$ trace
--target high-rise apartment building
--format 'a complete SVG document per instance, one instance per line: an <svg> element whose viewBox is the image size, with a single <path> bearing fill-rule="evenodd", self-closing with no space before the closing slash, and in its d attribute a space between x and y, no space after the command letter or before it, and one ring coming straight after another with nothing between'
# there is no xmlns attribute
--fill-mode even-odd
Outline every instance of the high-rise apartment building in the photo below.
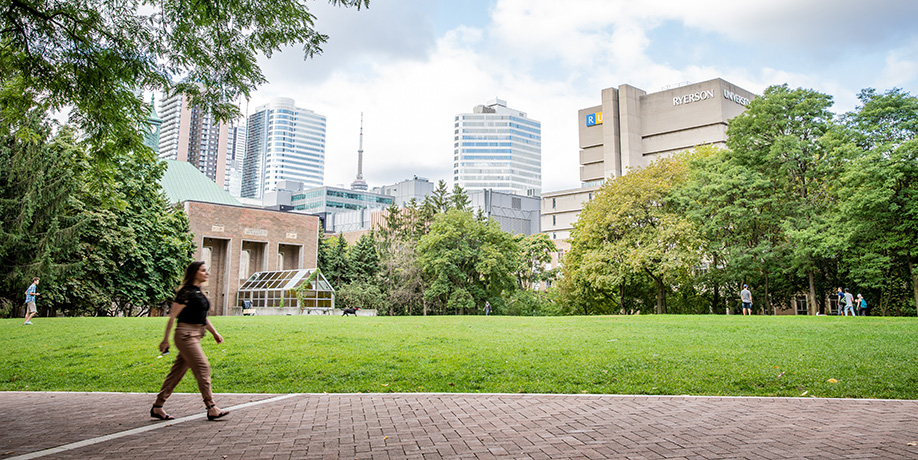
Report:
<svg viewBox="0 0 918 460"><path fill-rule="evenodd" d="M159 140L159 158L189 162L209 178L222 187L225 181L226 151L228 128L226 123L219 122L210 114L200 108L189 104L189 98L182 94L176 94L165 98L162 102L161 112L162 122Z"/></svg>
<svg viewBox="0 0 918 460"><path fill-rule="evenodd" d="M231 195L237 197L241 196L243 162L245 154L246 128L246 121L244 118L231 124L228 130L228 137L226 159L226 175L224 187Z"/></svg>
<svg viewBox="0 0 918 460"><path fill-rule="evenodd" d="M506 101L496 99L475 107L472 112L455 116L454 159L454 182L468 191L490 189L495 191L527 196L539 196L541 192L541 123L527 117L526 113L507 107Z"/></svg>
<svg viewBox="0 0 918 460"><path fill-rule="evenodd" d="M325 155L326 118L312 111L296 107L294 99L284 98L275 98L269 103L255 109L254 113L248 117L246 129L246 144L243 165L241 194L243 198L262 198L266 191L275 190L279 181L295 181L303 183L306 188L323 186Z"/></svg>

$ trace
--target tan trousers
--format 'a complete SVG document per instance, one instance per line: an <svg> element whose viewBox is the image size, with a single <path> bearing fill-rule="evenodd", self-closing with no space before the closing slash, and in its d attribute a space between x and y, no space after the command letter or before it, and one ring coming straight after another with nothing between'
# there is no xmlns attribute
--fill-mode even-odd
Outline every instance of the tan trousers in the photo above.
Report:
<svg viewBox="0 0 918 460"><path fill-rule="evenodd" d="M201 340L204 336L206 331L204 326L185 323L177 323L174 335L175 346L178 350L178 354L170 371L163 383L155 404L160 406L164 404L189 369L191 369L197 381L205 406L209 407L214 404L211 388L211 368L201 346Z"/></svg>

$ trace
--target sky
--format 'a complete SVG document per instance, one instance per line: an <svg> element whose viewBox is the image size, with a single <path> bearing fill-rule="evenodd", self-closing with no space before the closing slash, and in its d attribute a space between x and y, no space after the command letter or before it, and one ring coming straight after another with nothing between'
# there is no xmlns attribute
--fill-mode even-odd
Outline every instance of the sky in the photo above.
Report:
<svg viewBox="0 0 918 460"><path fill-rule="evenodd" d="M327 116L325 184L330 186L347 185L356 177L361 112L364 118L364 178L371 186L386 185L417 176L453 184L453 118L497 97L542 125L542 188L544 192L579 188L577 110L601 104L601 90L627 83L651 94L671 85L721 78L759 95L769 86L784 84L818 91L833 96L837 115L856 109L859 90L872 87L882 91L897 87L918 95L918 2L911 0L696 0L563 0L371 0L368 10L333 7L323 0L309 2L317 30L329 37L321 57L303 61L302 47L294 46L258 61L268 81L240 105L244 114L275 97L293 97L297 106Z"/></svg>

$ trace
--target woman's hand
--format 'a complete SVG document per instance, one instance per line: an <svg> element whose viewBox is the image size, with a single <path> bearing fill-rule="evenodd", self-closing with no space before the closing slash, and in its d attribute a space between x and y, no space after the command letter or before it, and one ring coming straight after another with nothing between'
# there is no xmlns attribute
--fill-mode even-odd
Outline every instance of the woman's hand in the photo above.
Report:
<svg viewBox="0 0 918 460"><path fill-rule="evenodd" d="M215 331L212 334L217 344L219 344L223 343L224 339L223 338L220 334Z"/></svg>
<svg viewBox="0 0 918 460"><path fill-rule="evenodd" d="M169 348L169 342L166 338L159 344L159 349L161 353L165 353Z"/></svg>

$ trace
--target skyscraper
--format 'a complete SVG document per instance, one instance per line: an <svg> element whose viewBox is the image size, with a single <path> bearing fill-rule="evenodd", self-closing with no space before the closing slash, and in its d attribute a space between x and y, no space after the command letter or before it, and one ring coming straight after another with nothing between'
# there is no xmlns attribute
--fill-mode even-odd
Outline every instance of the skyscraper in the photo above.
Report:
<svg viewBox="0 0 918 460"><path fill-rule="evenodd" d="M473 113L460 114L455 117L454 160L454 182L469 191L486 189L526 196L539 196L541 192L541 122L527 118L526 113L507 107L506 101L496 99L473 108Z"/></svg>
<svg viewBox="0 0 918 460"><path fill-rule="evenodd" d="M162 103L162 122L159 143L159 158L189 162L220 186L224 186L228 129L227 124L219 122L210 114L198 107L191 106L187 97L182 94L175 94L164 99Z"/></svg>
<svg viewBox="0 0 918 460"><path fill-rule="evenodd" d="M243 164L241 196L245 198L260 198L264 196L264 192L274 190L278 182L286 180L301 182L306 188L322 186L324 177L326 118L312 111L296 107L294 99L284 98L275 98L269 103L257 108L247 121L245 154Z"/></svg>
<svg viewBox="0 0 918 460"><path fill-rule="evenodd" d="M240 197L241 193L242 174L246 135L246 118L236 121L230 125L228 132L228 137L226 159L226 177L224 187L232 196Z"/></svg>

